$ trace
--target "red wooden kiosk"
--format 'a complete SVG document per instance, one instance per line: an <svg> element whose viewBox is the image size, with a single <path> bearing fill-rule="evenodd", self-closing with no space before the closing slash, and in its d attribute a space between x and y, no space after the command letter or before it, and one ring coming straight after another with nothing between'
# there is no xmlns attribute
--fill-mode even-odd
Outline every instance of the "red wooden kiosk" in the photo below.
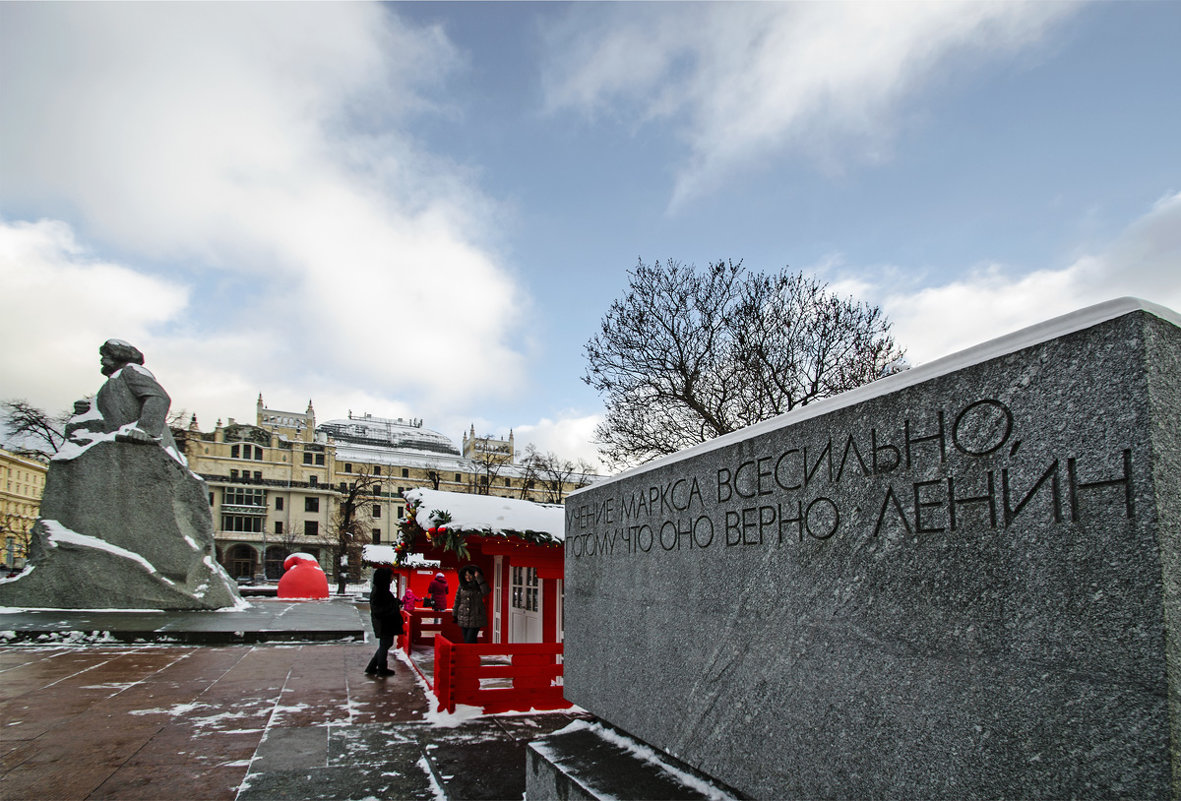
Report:
<svg viewBox="0 0 1181 801"><path fill-rule="evenodd" d="M435 564L449 576L466 564L480 566L492 589L486 600L490 625L481 631L477 644L465 645L449 613L419 608L406 614L407 628L398 645L408 653L434 639L434 674L423 678L432 682L440 710L454 712L457 704L478 706L489 712L570 707L562 695L562 598L564 522L564 507L499 497L415 489L404 493L409 513L401 526L401 540L394 546L366 546L364 559L370 564L388 564L400 573L417 562ZM452 602L457 582L449 579Z"/></svg>

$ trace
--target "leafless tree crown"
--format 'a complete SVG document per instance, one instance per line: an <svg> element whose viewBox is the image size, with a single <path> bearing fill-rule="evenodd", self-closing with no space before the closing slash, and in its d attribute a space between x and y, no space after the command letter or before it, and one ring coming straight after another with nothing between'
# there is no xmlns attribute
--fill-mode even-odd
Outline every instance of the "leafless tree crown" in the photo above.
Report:
<svg viewBox="0 0 1181 801"><path fill-rule="evenodd" d="M67 412L53 415L23 400L16 399L0 402L0 418L7 433L13 440L27 443L30 448L56 454L65 442L65 425L71 415Z"/></svg>
<svg viewBox="0 0 1181 801"><path fill-rule="evenodd" d="M746 271L741 262L719 261L702 270L671 261L646 265L642 261L630 272L628 292L610 306L598 332L585 346L587 365L584 381L604 396L607 412L595 435L604 458L616 465L635 464L697 444L860 385L906 367L890 331L891 325L878 307L834 294L823 282L785 269L773 274Z"/></svg>

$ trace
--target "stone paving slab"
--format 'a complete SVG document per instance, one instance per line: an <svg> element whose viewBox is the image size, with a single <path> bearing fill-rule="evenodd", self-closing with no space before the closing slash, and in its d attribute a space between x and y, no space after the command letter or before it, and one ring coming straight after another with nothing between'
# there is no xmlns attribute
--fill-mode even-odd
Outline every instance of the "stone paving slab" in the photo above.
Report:
<svg viewBox="0 0 1181 801"><path fill-rule="evenodd" d="M213 645L292 641L364 641L369 626L367 605L347 596L314 601L264 598L250 598L244 610L180 611L0 610L0 639L12 642L94 641L99 642L165 642Z"/></svg>
<svg viewBox="0 0 1181 801"><path fill-rule="evenodd" d="M374 646L361 643L278 643L266 645L7 645L0 647L0 796L4 801L183 798L187 801L239 801L384 798L521 799L525 790L525 748L528 741L565 727L577 715L558 713L481 717L444 726L431 712L432 698L408 663L391 661L398 674L381 680L362 673Z"/></svg>

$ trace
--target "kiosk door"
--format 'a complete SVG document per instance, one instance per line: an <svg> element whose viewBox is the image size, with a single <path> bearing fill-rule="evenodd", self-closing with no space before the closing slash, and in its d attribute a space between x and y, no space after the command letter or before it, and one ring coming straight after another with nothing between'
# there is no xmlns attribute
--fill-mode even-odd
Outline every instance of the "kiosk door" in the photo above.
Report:
<svg viewBox="0 0 1181 801"><path fill-rule="evenodd" d="M515 643L542 642L542 621L540 583L536 568L513 566L511 570L510 611L510 642Z"/></svg>

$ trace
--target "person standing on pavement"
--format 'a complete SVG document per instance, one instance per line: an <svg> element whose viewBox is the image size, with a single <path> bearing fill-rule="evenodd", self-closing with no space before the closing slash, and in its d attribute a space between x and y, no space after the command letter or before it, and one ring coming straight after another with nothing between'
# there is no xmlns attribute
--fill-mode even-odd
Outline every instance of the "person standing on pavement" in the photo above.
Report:
<svg viewBox="0 0 1181 801"><path fill-rule="evenodd" d="M383 566L377 568L373 573L370 597L370 614L378 647L365 670L366 675L382 677L394 675L394 671L388 668L388 653L393 644L394 637L403 633L403 625L401 613L401 603L390 590L393 576L391 568Z"/></svg>
<svg viewBox="0 0 1181 801"><path fill-rule="evenodd" d="M491 590L480 568L473 564L463 568L459 575L459 586L456 593L454 608L454 621L463 631L464 643L471 644L477 642L479 630L487 625L487 614L484 598Z"/></svg>

